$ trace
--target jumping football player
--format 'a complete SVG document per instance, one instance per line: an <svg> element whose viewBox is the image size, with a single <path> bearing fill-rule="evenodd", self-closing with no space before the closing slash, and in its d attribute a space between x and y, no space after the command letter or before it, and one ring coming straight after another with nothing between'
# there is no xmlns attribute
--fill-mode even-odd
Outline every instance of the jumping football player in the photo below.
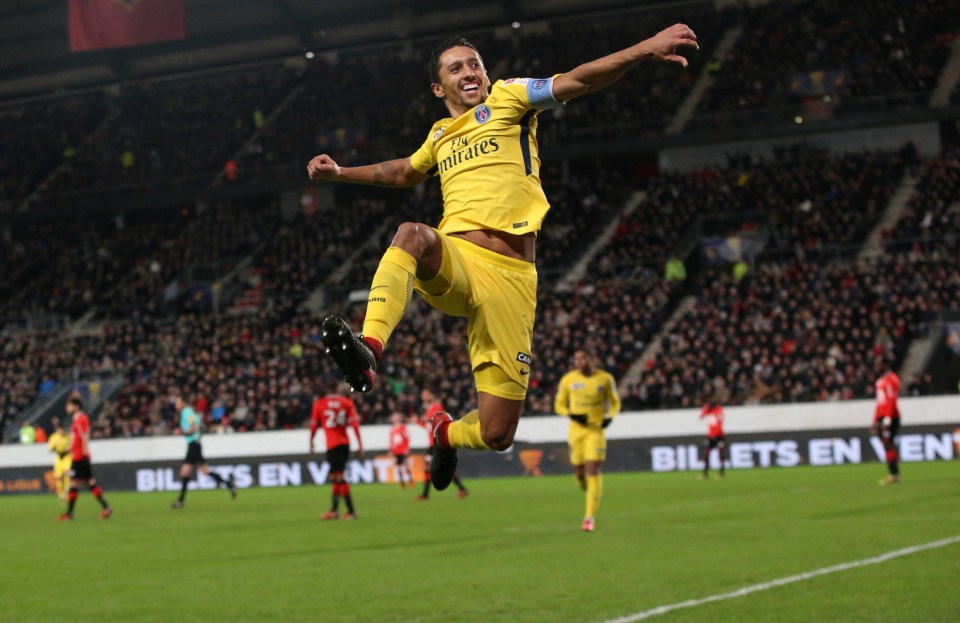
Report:
<svg viewBox="0 0 960 623"><path fill-rule="evenodd" d="M450 315L467 317L470 355L479 407L456 422L446 413L435 414L432 424L435 446L430 478L438 491L448 487L457 469L457 449L504 450L512 444L524 402L531 368L537 280L535 261L536 238L550 205L541 187L537 132L538 114L609 86L643 60L660 60L687 66L687 60L676 52L681 47L698 48L696 35L687 25L677 24L630 47L573 68L570 72L539 78L513 78L492 84L477 48L463 38L450 38L433 51L429 65L432 94L444 104L449 116L433 124L422 146L412 156L365 166L341 167L326 153L314 157L306 167L310 179L410 188L437 174L440 178L444 202L444 215L437 228L418 222L402 223L374 273L361 336L355 335L344 320L332 315L322 325L324 345L354 391L371 391L382 351L404 315L414 289L434 308Z"/></svg>

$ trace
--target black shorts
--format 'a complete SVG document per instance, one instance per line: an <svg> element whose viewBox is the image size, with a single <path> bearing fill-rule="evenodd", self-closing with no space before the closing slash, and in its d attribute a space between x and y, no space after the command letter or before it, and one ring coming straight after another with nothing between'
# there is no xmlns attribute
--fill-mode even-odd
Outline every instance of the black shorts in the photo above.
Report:
<svg viewBox="0 0 960 623"><path fill-rule="evenodd" d="M345 472L347 461L349 457L350 450L349 445L344 444L328 449L326 458L330 466L330 472Z"/></svg>
<svg viewBox="0 0 960 623"><path fill-rule="evenodd" d="M70 472L70 476L72 479L83 480L88 480L93 478L92 466L89 457L78 460L76 459L73 460Z"/></svg>
<svg viewBox="0 0 960 623"><path fill-rule="evenodd" d="M725 445L725 436L716 436L714 437L707 437L705 444L711 449L718 447L718 445L722 443Z"/></svg>
<svg viewBox="0 0 960 623"><path fill-rule="evenodd" d="M184 459L184 463L186 463L194 465L205 464L205 460L202 453L201 445L199 441L193 441L188 443L186 458Z"/></svg>
<svg viewBox="0 0 960 623"><path fill-rule="evenodd" d="M396 465L405 465L407 461L408 455L406 454L402 454L400 455L395 455Z"/></svg>
<svg viewBox="0 0 960 623"><path fill-rule="evenodd" d="M881 424L879 435L882 441L886 443L894 443L897 435L900 429L900 416L887 416L888 423L884 426Z"/></svg>

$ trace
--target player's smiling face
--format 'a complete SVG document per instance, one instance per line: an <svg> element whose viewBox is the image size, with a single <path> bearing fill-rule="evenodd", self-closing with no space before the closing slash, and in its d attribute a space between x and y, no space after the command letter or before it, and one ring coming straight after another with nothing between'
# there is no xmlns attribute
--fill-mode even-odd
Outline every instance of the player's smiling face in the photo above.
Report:
<svg viewBox="0 0 960 623"><path fill-rule="evenodd" d="M440 82L430 85L436 97L443 99L452 116L456 117L486 100L489 95L490 82L481 58L477 51L465 46L453 46L442 53L439 59L439 70Z"/></svg>

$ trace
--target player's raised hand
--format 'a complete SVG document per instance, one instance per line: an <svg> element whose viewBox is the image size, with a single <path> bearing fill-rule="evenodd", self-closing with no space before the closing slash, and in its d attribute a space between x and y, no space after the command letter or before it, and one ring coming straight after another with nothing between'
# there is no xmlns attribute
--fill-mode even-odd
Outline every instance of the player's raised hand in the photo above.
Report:
<svg viewBox="0 0 960 623"><path fill-rule="evenodd" d="M340 174L340 168L334 160L326 154L322 154L313 158L308 164L307 169L308 175L311 180L327 180L329 181L337 179Z"/></svg>
<svg viewBox="0 0 960 623"><path fill-rule="evenodd" d="M684 24L676 24L660 32L644 42L649 52L655 57L665 61L678 63L685 67L689 66L687 59L676 52L678 47L688 47L699 49L696 35L692 29Z"/></svg>

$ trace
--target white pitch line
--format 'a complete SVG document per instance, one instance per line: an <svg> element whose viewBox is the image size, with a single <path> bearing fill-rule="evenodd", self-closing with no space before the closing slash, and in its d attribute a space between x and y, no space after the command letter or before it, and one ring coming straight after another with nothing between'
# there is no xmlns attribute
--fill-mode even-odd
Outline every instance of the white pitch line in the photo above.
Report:
<svg viewBox="0 0 960 623"><path fill-rule="evenodd" d="M734 591L662 606L649 610L606 621L603 623L632 623L664 614L672 611L740 597L772 588L802 581L828 574L874 564L879 564L897 558L928 550L941 548L960 542L960 535L949 538L893 551L874 557L818 569L787 577L745 587Z"/></svg>

